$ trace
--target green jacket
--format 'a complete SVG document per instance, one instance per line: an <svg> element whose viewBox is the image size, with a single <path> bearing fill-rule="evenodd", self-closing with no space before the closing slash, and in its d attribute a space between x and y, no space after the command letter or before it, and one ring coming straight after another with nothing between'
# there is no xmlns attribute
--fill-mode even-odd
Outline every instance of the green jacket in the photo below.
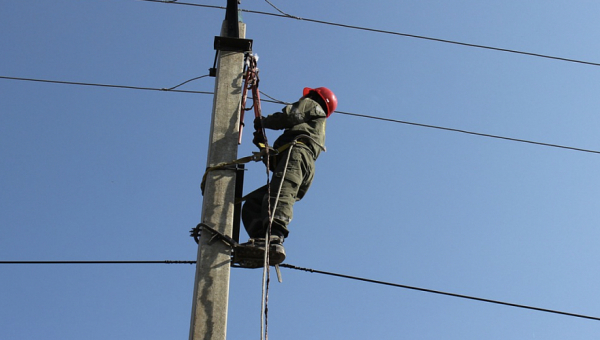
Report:
<svg viewBox="0 0 600 340"><path fill-rule="evenodd" d="M262 120L263 127L268 129L279 130L284 129L283 134L274 142L273 147L277 148L290 142L299 135L306 135L312 138L300 138L301 143L305 144L313 153L315 161L324 148L325 142L326 114L322 107L314 100L303 96L298 102L285 106L282 111L269 115Z"/></svg>

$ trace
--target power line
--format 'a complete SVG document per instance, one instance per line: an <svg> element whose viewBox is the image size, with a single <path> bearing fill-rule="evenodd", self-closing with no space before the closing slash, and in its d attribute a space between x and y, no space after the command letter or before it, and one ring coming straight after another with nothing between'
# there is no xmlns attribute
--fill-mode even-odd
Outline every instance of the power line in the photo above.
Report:
<svg viewBox="0 0 600 340"><path fill-rule="evenodd" d="M301 18L290 15L283 11L277 7L272 3L268 0L265 0L268 4L276 10L283 15L288 17L292 17L296 19L301 19Z"/></svg>
<svg viewBox="0 0 600 340"><path fill-rule="evenodd" d="M340 114L364 118L384 121L428 128L473 135L477 136L530 144L576 151L596 154L600 154L600 151L596 150L579 148L556 144L547 143L528 140L489 134L459 129L419 123L388 118L367 115L342 111L334 111ZM196 91L176 90L175 88L193 80L203 78L204 76L193 78L183 83L171 88L158 88L118 85L114 85L89 83L28 78L0 76L0 79L37 82L86 86L93 86L114 88L143 90L188 93L214 95L214 92L200 91ZM288 104L285 102L274 98L261 91L261 93L272 100L262 99L262 101L279 104ZM144 1L152 1L150 0L141 0Z"/></svg>
<svg viewBox="0 0 600 340"><path fill-rule="evenodd" d="M301 271L337 277L347 279L400 288L428 293L453 297L506 306L543 312L598 321L600 321L600 317L591 316L566 312L555 310L489 299L460 294L453 293L388 282L365 278L330 272L307 268L300 267L284 263L279 265L281 267ZM25 265L59 265L68 264L81 265L104 264L196 264L197 261L177 260L164 260L162 261L0 261L0 264Z"/></svg>
<svg viewBox="0 0 600 340"><path fill-rule="evenodd" d="M286 264L280 264L280 266L285 268L332 276L348 279L362 281L382 285L393 286L391 287L401 288L442 295L450 296L460 298L501 305L550 313L573 317L582 318L600 321L600 317L597 317L571 313L548 309L524 305L476 297L428 289L410 286L387 282L340 274L295 266Z"/></svg>
<svg viewBox="0 0 600 340"><path fill-rule="evenodd" d="M279 17L298 20L315 23L351 29L405 37L431 41L482 49L511 53L549 59L595 66L600 66L600 63L580 60L555 56L512 49L496 47L486 45L474 44L451 40L418 35L386 30L365 27L339 23L315 19L298 17L287 14L281 14L252 10L240 9L240 11L248 13ZM226 9L222 6L208 5L179 2L167 2L171 4L210 8L217 9ZM138 0L140 1L165 3L165 1L157 0Z"/></svg>
<svg viewBox="0 0 600 340"><path fill-rule="evenodd" d="M573 147L527 140L501 136L476 132L453 128L444 127L432 125L387 118L373 116L348 112L342 111L334 111L335 113L371 119L379 120L396 123L416 126L429 128L461 133L485 137L505 140L517 142L526 143L543 146L566 149L576 151L600 154L600 151L578 148ZM287 103L272 97L261 91L261 93L271 99L269 102L287 104Z"/></svg>
<svg viewBox="0 0 600 340"><path fill-rule="evenodd" d="M175 90L175 87L178 87L190 81L204 77L204 76L192 79L185 82L172 88L162 88L142 87L134 86L118 85L106 84L90 83L80 82L64 81L41 79L28 78L16 77L0 76L0 79L23 81L36 82L48 83L61 84L71 85L88 86L103 87L112 88L129 89L142 90L157 91L174 92L184 93L205 94L214 94L211 92L198 91L180 90Z"/></svg>
<svg viewBox="0 0 600 340"><path fill-rule="evenodd" d="M499 139L517 142L526 143L537 145L564 149L589 153L600 154L600 151L573 147L555 144L547 143L515 138L482 133L452 128L445 127L399 120L366 115L340 111L334 111L338 113L359 117L391 122L435 129L456 132L484 137Z"/></svg>
<svg viewBox="0 0 600 340"><path fill-rule="evenodd" d="M0 261L0 264L8 264L29 265L27 264L35 265L64 264L86 264L84 265L93 264L195 264L197 261L179 261L166 260L162 261Z"/></svg>
<svg viewBox="0 0 600 340"><path fill-rule="evenodd" d="M193 81L207 77L211 76L209 75L204 75L202 76L196 77L185 81L175 86L168 88L163 88L160 90L168 91L172 91L177 88L183 85Z"/></svg>

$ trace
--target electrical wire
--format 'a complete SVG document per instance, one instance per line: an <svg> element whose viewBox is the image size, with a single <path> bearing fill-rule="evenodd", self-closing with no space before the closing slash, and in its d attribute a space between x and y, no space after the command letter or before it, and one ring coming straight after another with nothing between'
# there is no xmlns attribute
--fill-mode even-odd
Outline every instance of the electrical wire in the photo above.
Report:
<svg viewBox="0 0 600 340"><path fill-rule="evenodd" d="M292 104L291 103L282 101L275 98L267 94L262 91L260 91L260 93L267 97L271 99L271 101L267 100L263 100L265 101L273 103L288 105Z"/></svg>
<svg viewBox="0 0 600 340"><path fill-rule="evenodd" d="M162 88L161 90L167 91L171 91L183 85L193 81L207 77L209 77L209 75L204 75L202 76L196 77L183 82L177 85L170 88Z"/></svg>
<svg viewBox="0 0 600 340"><path fill-rule="evenodd" d="M600 154L600 151L573 147L555 144L547 143L515 138L489 134L470 131L459 129L426 124L412 122L388 118L380 117L335 110L334 113L377 120L422 127L455 132L483 137L485 137L506 140L516 142L527 143L542 146L558 148L589 153ZM277 103L289 104L270 96L261 91L261 93L273 101L265 100L265 101Z"/></svg>
<svg viewBox="0 0 600 340"><path fill-rule="evenodd" d="M600 317L586 315L567 312L501 301L453 293L406 285L371 279L348 275L313 269L282 263L279 266L284 268L342 278L346 279L399 288L446 296L511 307L561 315L566 316L586 319L600 321ZM191 261L181 260L177 261L171 260L165 260L163 261L0 261L0 264L25 265L74 264L78 265L99 264L196 264L198 261Z"/></svg>
<svg viewBox="0 0 600 340"><path fill-rule="evenodd" d="M43 265L54 264L116 264L196 264L196 261L179 261L166 260L162 261L0 261L0 264L20 264L18 265L31 264Z"/></svg>
<svg viewBox="0 0 600 340"><path fill-rule="evenodd" d="M290 15L283 11L277 7L272 3L268 0L265 0L268 4L280 13L285 16L290 17L297 19L301 19L301 18Z"/></svg>
<svg viewBox="0 0 600 340"><path fill-rule="evenodd" d="M183 83L172 88L163 88L141 87L136 86L116 85L107 84L89 83L81 82L63 81L42 79L26 78L18 77L0 76L0 79L23 81L36 82L48 83L61 84L71 85L88 86L103 87L112 88L129 89L142 90L159 91L172 92L184 93L205 94L215 94L212 92L197 91L181 90L175 90L174 88L178 87L190 81L201 78L202 77L195 78L187 81Z"/></svg>
<svg viewBox="0 0 600 340"><path fill-rule="evenodd" d="M393 283L358 277L306 268L299 267L287 264L280 264L280 267L291 269L332 276L348 279L361 281L376 284L395 287L442 295L488 303L501 305L550 313L573 317L589 319L597 321L600 321L600 317L597 317L571 313L555 310L524 305L488 299L440 291Z"/></svg>
<svg viewBox="0 0 600 340"><path fill-rule="evenodd" d="M344 28L371 32L398 36L431 41L462 46L496 51L536 57L574 63L596 66L600 66L600 63L543 54L505 48L496 47L485 45L475 44L446 39L437 38L419 35L398 32L394 31L371 28L353 25L339 23L315 19L298 17L287 14L281 14L245 9L239 9L239 11L247 13L287 18L326 25L335 26ZM220 6L178 2L168 2L171 4L191 6L226 10L226 7ZM158 0L137 0L140 1L165 3L164 1Z"/></svg>
<svg viewBox="0 0 600 340"><path fill-rule="evenodd" d="M547 143L515 138L489 134L470 131L452 128L412 122L380 117L366 115L341 111L333 111L341 114L372 119L396 123L397 123L442 130L485 137L506 140L515 142L526 143L542 146L565 149L569 150L589 153L600 154L600 151L567 146L555 144Z"/></svg>
<svg viewBox="0 0 600 340"><path fill-rule="evenodd" d="M420 123L367 115L343 111L333 111L339 114L364 118L384 121L421 127L455 132L483 137L491 138L536 145L550 147L595 154L600 154L598 150L580 148L556 144L540 142L529 140L482 133L459 129ZM93 86L115 88L142 90L161 91L200 94L214 95L214 92L200 91L192 91L171 89L116 85L75 82L15 77L0 76L0 79L37 82L61 84L74 85ZM278 104L289 104L285 102L274 98L262 92L259 92L272 100L263 99L263 101ZM183 83L200 78L202 77L197 77ZM140 0L144 2L149 0ZM176 87L183 85L182 83Z"/></svg>

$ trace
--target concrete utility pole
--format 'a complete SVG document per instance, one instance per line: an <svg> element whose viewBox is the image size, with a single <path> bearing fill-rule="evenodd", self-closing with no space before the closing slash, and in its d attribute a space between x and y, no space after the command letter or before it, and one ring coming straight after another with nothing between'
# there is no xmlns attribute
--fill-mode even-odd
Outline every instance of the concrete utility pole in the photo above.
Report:
<svg viewBox="0 0 600 340"><path fill-rule="evenodd" d="M245 25L238 20L237 0L228 0L226 16L222 28L220 37L215 37L215 47L218 51L218 64L216 72L215 89L208 153L207 168L222 162L229 162L237 158L239 123L239 109L242 87L244 52L250 50L252 41L245 39ZM209 242L213 235L207 230L203 230L200 238L196 269L189 340L225 340L226 336L230 273L230 247L219 241ZM234 216L235 184L235 170L224 169L209 172L206 179L202 211L202 223L206 224L224 235L232 236Z"/></svg>

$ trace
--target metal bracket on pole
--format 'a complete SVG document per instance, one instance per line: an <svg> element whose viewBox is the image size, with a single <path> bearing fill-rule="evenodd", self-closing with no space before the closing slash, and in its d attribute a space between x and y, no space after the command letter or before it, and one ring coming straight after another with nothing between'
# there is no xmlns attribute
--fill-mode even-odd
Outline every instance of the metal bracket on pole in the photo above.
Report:
<svg viewBox="0 0 600 340"><path fill-rule="evenodd" d="M196 243L199 243L199 238L201 234L202 229L205 229L211 232L213 234L208 243L212 243L215 240L219 240L232 248L236 247L239 243L237 241L230 237L221 233L208 225L204 223L200 223L195 228L190 231L191 235L195 239Z"/></svg>
<svg viewBox="0 0 600 340"><path fill-rule="evenodd" d="M215 36L214 43L214 48L217 52L216 51L213 67L209 69L209 75L212 77L216 77L216 67L217 59L219 51L242 52L252 52L253 39L246 39L230 37Z"/></svg>
<svg viewBox="0 0 600 340"><path fill-rule="evenodd" d="M227 0L226 15L225 14L226 30L222 34L223 36L216 36L214 45L216 52L214 64L212 68L209 68L209 75L212 77L216 77L216 70L217 72L216 64L219 51L248 52L252 51L252 40L240 38L239 24L241 21L239 14L238 5L241 0Z"/></svg>
<svg viewBox="0 0 600 340"><path fill-rule="evenodd" d="M253 40L251 39L247 39L232 37L215 36L214 45L214 49L220 51L248 52L252 52L252 48Z"/></svg>

